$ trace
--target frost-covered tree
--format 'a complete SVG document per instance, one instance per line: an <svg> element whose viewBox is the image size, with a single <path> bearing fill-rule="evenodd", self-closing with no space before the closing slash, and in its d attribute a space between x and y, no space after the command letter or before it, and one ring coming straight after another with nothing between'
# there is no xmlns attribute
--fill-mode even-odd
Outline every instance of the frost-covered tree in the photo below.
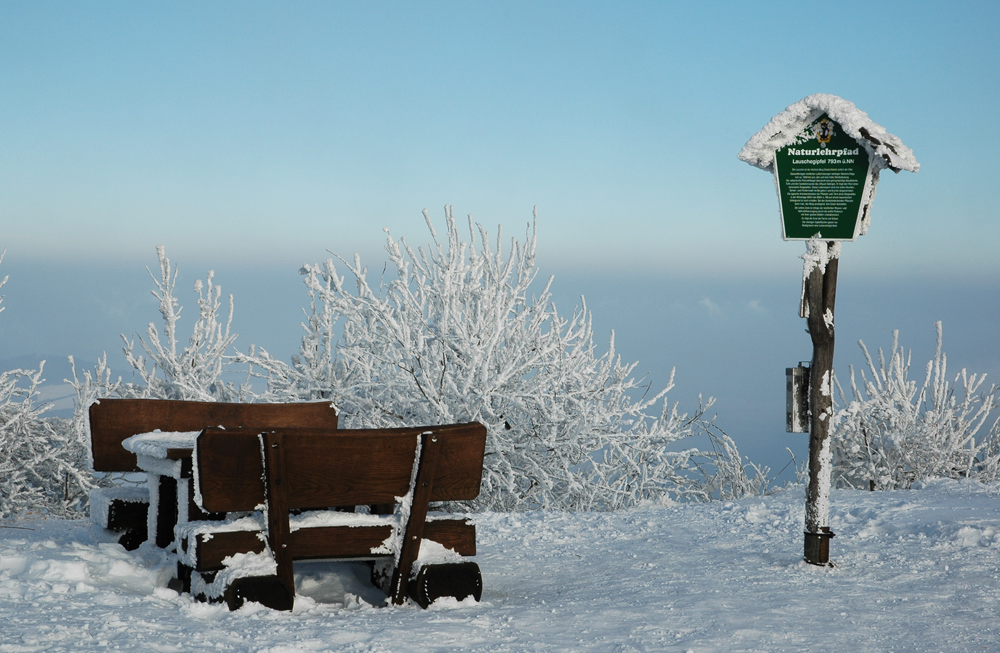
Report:
<svg viewBox="0 0 1000 653"><path fill-rule="evenodd" d="M842 486L875 490L909 488L914 482L932 477L977 477L990 481L1000 479L1000 427L995 422L990 429L989 418L999 399L997 386L984 387L985 375L969 374L964 368L949 383L947 373L947 358L942 349L942 324L938 321L936 353L926 366L923 383L919 385L908 376L913 352L906 352L898 343L898 331L894 332L888 356L879 348L877 367L865 344L859 341L871 378L861 368L859 381L852 366L850 372L853 400L847 401L841 388L840 394L845 407L836 413L833 443L834 474L837 483Z"/></svg>
<svg viewBox="0 0 1000 653"><path fill-rule="evenodd" d="M536 508L611 509L666 497L707 497L712 490L704 480L720 466L744 471L734 446L710 453L678 446L702 428L702 408L690 418L665 400L674 380L663 390L641 398L640 381L631 376L636 364L624 364L616 353L613 333L607 351L599 354L594 344L591 318L585 303L568 318L558 313L551 299L551 280L536 286L536 224L530 225L523 242L513 238L506 254L501 231L492 245L486 230L469 220L469 241L464 241L449 206L446 210L446 237L441 240L425 210L424 215L432 242L418 249L386 235L390 270L373 285L357 254L351 262L339 257L302 268L311 301L299 355L288 364L253 350L238 359L259 369L268 381L267 399L278 401L329 398L340 409L344 426L365 427L431 424L477 420L488 426L488 442L480 507L509 510ZM726 482L727 489L740 493L739 483Z"/></svg>
<svg viewBox="0 0 1000 653"><path fill-rule="evenodd" d="M252 393L246 384L238 386L222 379L230 361L229 351L238 336L231 331L233 315L233 296L228 296L228 313L224 321L220 315L222 304L222 288L214 283L214 271L209 270L205 281L196 280L194 285L199 311L186 347L181 348L178 326L183 308L174 293L179 272L167 256L163 245L156 248L159 265L159 276L147 269L156 287L150 293L157 299L163 324L161 333L155 322L149 322L145 335L130 338L122 334L124 357L131 369L131 380L125 381L121 376L113 377L105 355L94 370L77 375L75 368L73 384L77 391L77 412L84 411L99 397L148 398L206 401L246 401L252 399Z"/></svg>
<svg viewBox="0 0 1000 653"><path fill-rule="evenodd" d="M231 332L233 313L233 296L229 295L227 316L224 322L220 319L222 289L214 283L214 271L209 270L205 283L198 279L193 286L198 298L199 313L186 347L179 351L177 327L182 309L174 293L178 272L167 257L163 245L156 249L159 262L159 278L150 272L156 287L151 293L158 301L163 323L163 336L152 321L148 325L145 338L139 336L140 353L136 348L134 338L129 339L122 335L126 360L138 376L138 381L123 385L116 391L123 396L146 396L159 398L207 401L238 401L247 397L248 389L221 380L227 361L227 351L238 337Z"/></svg>

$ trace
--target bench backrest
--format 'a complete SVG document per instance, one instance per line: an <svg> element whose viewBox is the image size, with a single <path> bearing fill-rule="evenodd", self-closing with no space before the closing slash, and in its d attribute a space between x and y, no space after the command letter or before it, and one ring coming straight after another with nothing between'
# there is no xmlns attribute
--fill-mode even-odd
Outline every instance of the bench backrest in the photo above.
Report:
<svg viewBox="0 0 1000 653"><path fill-rule="evenodd" d="M90 407L91 438L94 470L100 472L122 472L139 471L135 455L124 449L121 443L129 436L158 429L162 431L198 431L211 426L220 426L226 429L248 428L263 429L281 427L337 429L337 413L329 402L274 404L248 404L148 399L101 399Z"/></svg>
<svg viewBox="0 0 1000 653"><path fill-rule="evenodd" d="M287 471L284 494L288 509L375 504L391 504L409 491L415 460L416 447L421 434L431 432L438 436L441 445L430 501L457 501L474 499L479 495L486 438L486 427L477 423L413 428L351 430L307 429L272 429L282 435L284 464ZM202 508L210 512L251 511L265 502L264 479L260 440L256 431L233 432L207 428L196 441L196 463Z"/></svg>

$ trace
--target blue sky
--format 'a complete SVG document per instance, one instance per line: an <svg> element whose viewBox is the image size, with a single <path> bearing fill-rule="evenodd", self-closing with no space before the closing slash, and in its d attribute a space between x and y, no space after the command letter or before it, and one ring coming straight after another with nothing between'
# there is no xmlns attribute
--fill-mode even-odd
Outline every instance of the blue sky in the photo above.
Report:
<svg viewBox="0 0 1000 653"><path fill-rule="evenodd" d="M600 330L616 329L622 350L659 379L678 364L678 394L685 404L698 392L720 395L720 416L730 401L729 431L774 431L761 368L778 370L808 356L808 340L795 313L803 245L780 239L776 196L769 176L735 159L743 143L784 107L815 91L847 97L914 150L922 171L882 176L869 235L844 247L837 361L858 362L852 339L886 345L891 327L922 346L933 340L932 319L943 319L964 366L1000 372L996 351L1000 226L995 197L1000 139L995 117L1000 91L997 3L682 3L488 2L358 3L68 3L0 2L0 243L9 249L0 274L10 274L0 325L0 357L75 353L87 359L118 348L117 334L141 331L156 315L144 267L155 265L154 246L162 244L181 267L182 287L214 267L217 281L236 294L238 341L292 354L304 295L296 271L302 263L359 251L374 267L382 263L383 226L418 243L425 239L421 208L440 218L443 204L510 235L519 234L538 205L541 272L555 274L562 305L586 294Z"/></svg>

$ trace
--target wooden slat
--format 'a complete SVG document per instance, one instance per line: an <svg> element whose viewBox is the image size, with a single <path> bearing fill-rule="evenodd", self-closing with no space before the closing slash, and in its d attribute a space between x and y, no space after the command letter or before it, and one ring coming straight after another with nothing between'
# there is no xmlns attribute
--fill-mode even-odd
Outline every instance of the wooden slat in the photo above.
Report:
<svg viewBox="0 0 1000 653"><path fill-rule="evenodd" d="M228 431L211 428L204 431L196 441L199 482L203 508L209 512L253 511L264 504L263 466L258 435L256 431Z"/></svg>
<svg viewBox="0 0 1000 653"><path fill-rule="evenodd" d="M280 429L287 441L286 464L294 472L289 479L289 508L318 508L341 505L390 504L408 491L413 451L418 433L430 430L442 434L439 469L430 501L472 500L479 494L486 430L479 424L426 428L346 430ZM264 502L259 444L255 434L208 429L197 440L201 490L205 509L214 512L253 510Z"/></svg>
<svg viewBox="0 0 1000 653"><path fill-rule="evenodd" d="M340 430L283 429L278 431L287 442L285 460L290 471L286 492L289 509L316 508L344 505L363 505L369 503L390 503L408 491L418 429L344 431ZM260 444L256 432L205 429L196 442L200 486L203 506L209 512L251 511L265 502Z"/></svg>
<svg viewBox="0 0 1000 653"><path fill-rule="evenodd" d="M481 483L487 433L485 425L475 423L430 427L426 428L442 437L438 463L433 485L430 501L462 501L475 499L479 495Z"/></svg>
<svg viewBox="0 0 1000 653"><path fill-rule="evenodd" d="M474 424L440 427L350 430L296 429L274 429L286 439L285 460L289 470L288 491L289 508L318 508L343 505L390 504L408 491L416 438L422 432L432 431L441 434L440 466L430 501L473 500L479 493L486 436L485 426ZM259 446L252 436L209 430L198 439L201 491L205 509L218 512L252 510L264 501Z"/></svg>
<svg viewBox="0 0 1000 653"><path fill-rule="evenodd" d="M437 542L463 556L473 556L477 555L476 542L476 529L474 523L467 523L465 519L455 519L451 520L441 520L427 521L424 528L423 539Z"/></svg>
<svg viewBox="0 0 1000 653"><path fill-rule="evenodd" d="M213 533L207 540L204 535L199 535L197 545L197 563L195 567L195 571L210 571L224 568L223 559L238 553L262 553L265 548L265 542L259 537L260 531L232 531Z"/></svg>
<svg viewBox="0 0 1000 653"><path fill-rule="evenodd" d="M328 402L277 404L244 404L146 399L102 399L90 407L91 438L95 472L138 471L135 455L125 450L120 444L127 438L138 433L160 430L167 431L197 431L210 426L221 426L228 429L287 427L336 429L338 415Z"/></svg>
<svg viewBox="0 0 1000 653"><path fill-rule="evenodd" d="M293 556L296 560L335 558L357 558L374 557L372 550L381 546L391 534L392 528L388 525L353 527L346 526L307 528L291 532Z"/></svg>
<svg viewBox="0 0 1000 653"><path fill-rule="evenodd" d="M372 550L381 546L391 534L391 527L387 525L365 527L350 527L346 526L309 528L291 531L290 538L294 560L373 557ZM214 533L208 540L199 535L196 571L209 571L223 569L223 558L239 553L262 552L265 546L259 531L232 531ZM438 520L426 522L423 539L435 541L463 556L476 556L476 525L467 523L464 519Z"/></svg>
<svg viewBox="0 0 1000 653"><path fill-rule="evenodd" d="M285 461L293 472L289 479L288 496L290 508L301 508L320 506L357 505L373 503L389 503L408 492L419 431L413 430L401 433L374 430L338 432L334 437L321 438L299 433L286 433L287 448Z"/></svg>

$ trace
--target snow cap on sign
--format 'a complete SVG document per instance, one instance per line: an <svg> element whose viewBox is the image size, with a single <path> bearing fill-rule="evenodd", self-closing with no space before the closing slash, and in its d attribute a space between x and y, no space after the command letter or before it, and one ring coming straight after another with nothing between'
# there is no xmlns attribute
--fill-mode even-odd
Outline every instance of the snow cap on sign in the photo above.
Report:
<svg viewBox="0 0 1000 653"><path fill-rule="evenodd" d="M896 172L903 170L917 172L920 166L910 149L897 137L887 132L885 128L869 119L868 115L849 101L834 95L826 94L813 94L789 106L785 110L773 117L769 123L749 140L738 155L738 159L765 170L773 171L774 155L777 150L791 143L798 133L823 113L840 125L846 133L864 146L878 169L888 168Z"/></svg>

